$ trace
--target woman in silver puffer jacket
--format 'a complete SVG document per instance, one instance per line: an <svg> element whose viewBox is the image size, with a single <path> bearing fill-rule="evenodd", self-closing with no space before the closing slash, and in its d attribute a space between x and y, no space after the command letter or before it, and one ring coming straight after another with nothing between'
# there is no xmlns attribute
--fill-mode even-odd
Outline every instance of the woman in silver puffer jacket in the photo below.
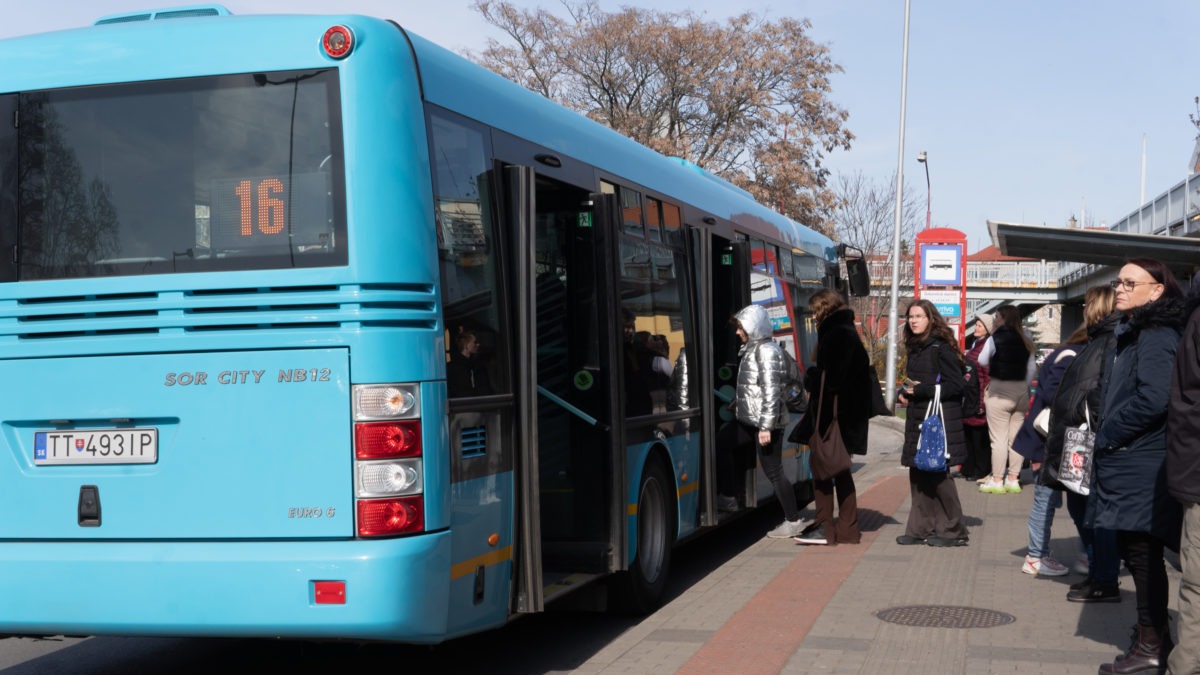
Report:
<svg viewBox="0 0 1200 675"><path fill-rule="evenodd" d="M784 511L785 521L767 534L773 538L788 538L799 535L805 529L796 504L795 494L783 471L781 455L782 451L782 432L788 421L783 392L787 367L781 347L775 342L769 317L763 307L751 304L735 314L738 336L744 343L739 353L740 359L737 382L736 401L736 418L744 433L754 439L757 454L764 473L771 482Z"/></svg>

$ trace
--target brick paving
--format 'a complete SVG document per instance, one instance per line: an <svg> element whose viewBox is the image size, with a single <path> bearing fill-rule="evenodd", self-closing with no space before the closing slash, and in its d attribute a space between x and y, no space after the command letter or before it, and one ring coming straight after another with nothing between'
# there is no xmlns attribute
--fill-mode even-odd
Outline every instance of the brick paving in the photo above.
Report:
<svg viewBox="0 0 1200 675"><path fill-rule="evenodd" d="M575 671L583 673L958 673L1017 673L1092 674L1126 647L1135 617L1132 581L1123 571L1121 604L1070 604L1064 597L1069 585L1082 578L1078 573L1056 578L1031 577L1020 572L1027 545L1027 519L1032 500L1032 488L1015 495L980 494L973 482L956 481L971 535L970 546L950 549L896 545L909 509L907 470L898 465L900 434L895 419L872 421L870 453L855 468L863 541L854 546L804 547L787 540L764 539L743 550L651 616L631 628ZM882 609L912 605L958 606L1004 613L1016 619L1006 625L976 628L929 628L888 623L875 616ZM1079 539L1064 507L1056 513L1051 547L1054 556L1069 566L1074 560ZM1167 565L1171 581L1171 614L1174 621L1178 574L1173 556Z"/></svg>

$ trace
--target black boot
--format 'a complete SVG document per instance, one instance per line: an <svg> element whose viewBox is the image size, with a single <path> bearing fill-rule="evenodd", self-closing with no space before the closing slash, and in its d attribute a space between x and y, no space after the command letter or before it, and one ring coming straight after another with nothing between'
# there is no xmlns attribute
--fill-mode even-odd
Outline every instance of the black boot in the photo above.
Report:
<svg viewBox="0 0 1200 675"><path fill-rule="evenodd" d="M1105 664L1099 667L1100 675L1140 673L1156 673L1161 675L1166 672L1168 655L1174 645L1167 626L1156 627L1137 624L1133 643L1126 653L1116 658L1112 664Z"/></svg>

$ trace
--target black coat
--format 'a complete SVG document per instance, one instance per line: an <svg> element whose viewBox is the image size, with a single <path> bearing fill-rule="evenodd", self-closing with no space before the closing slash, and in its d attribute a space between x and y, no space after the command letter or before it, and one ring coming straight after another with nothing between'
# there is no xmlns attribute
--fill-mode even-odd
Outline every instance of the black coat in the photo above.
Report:
<svg viewBox="0 0 1200 675"><path fill-rule="evenodd" d="M1166 451L1167 488L1170 494L1183 503L1200 503L1200 311L1192 311L1178 348L1172 377L1167 426ZM1200 302L1198 297L1193 303Z"/></svg>
<svg viewBox="0 0 1200 675"><path fill-rule="evenodd" d="M1078 427L1083 423L1085 410L1089 413L1089 428L1094 429L1103 412L1100 385L1112 350L1115 346L1114 329L1122 314L1114 313L1105 318L1088 330L1089 341L1083 346L1064 374L1051 404L1051 413L1045 445L1045 459L1038 477L1038 483L1061 490L1058 478L1065 432L1068 427Z"/></svg>
<svg viewBox="0 0 1200 675"><path fill-rule="evenodd" d="M869 419L872 413L872 387L878 389L868 357L854 324L855 315L852 310L845 308L833 312L819 324L815 366L809 367L805 375L805 387L810 393L808 412L816 416L820 396L825 396L821 410L820 429L823 434L829 427L833 416L833 404L836 395L839 427L844 444L852 454L867 454ZM821 373L825 373L824 392L820 391Z"/></svg>
<svg viewBox="0 0 1200 675"><path fill-rule="evenodd" d="M920 428L935 390L935 384L941 384L941 400L949 454L948 465L962 464L967 457L961 410L961 398L965 381L963 376L962 363L955 347L947 344L938 337L931 338L909 347L907 361L907 376L920 384L915 386L908 404L904 443L901 460L902 465L912 467L920 435Z"/></svg>
<svg viewBox="0 0 1200 675"><path fill-rule="evenodd" d="M1115 330L1116 346L1102 385L1104 409L1095 439L1094 480L1089 506L1091 526L1120 531L1149 532L1173 547L1179 546L1180 505L1167 494L1165 468L1167 410L1171 377L1182 324L1182 302L1166 298L1138 308L1119 322Z"/></svg>

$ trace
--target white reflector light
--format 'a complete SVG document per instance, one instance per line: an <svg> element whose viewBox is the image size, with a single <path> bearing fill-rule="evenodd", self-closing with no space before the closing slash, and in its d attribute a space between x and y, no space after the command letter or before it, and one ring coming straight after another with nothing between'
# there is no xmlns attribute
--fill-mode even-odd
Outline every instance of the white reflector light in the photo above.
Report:
<svg viewBox="0 0 1200 675"><path fill-rule="evenodd" d="M356 497L363 498L418 494L423 490L422 468L421 459L407 459L403 460L378 462L356 462Z"/></svg>
<svg viewBox="0 0 1200 675"><path fill-rule="evenodd" d="M355 421L391 419L417 418L419 399L418 386L414 384L386 384L384 385L358 385L354 387L355 411Z"/></svg>

